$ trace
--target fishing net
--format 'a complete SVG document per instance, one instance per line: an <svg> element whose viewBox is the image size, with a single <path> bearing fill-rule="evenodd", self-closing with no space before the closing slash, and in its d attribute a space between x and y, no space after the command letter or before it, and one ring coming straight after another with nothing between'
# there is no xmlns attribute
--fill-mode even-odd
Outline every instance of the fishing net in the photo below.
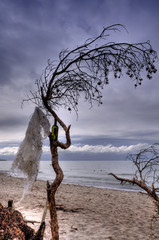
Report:
<svg viewBox="0 0 159 240"><path fill-rule="evenodd" d="M40 159L42 151L42 147L43 139L44 139L49 135L50 125L48 120L45 114L37 107L36 107L32 116L29 122L28 127L26 131L25 137L20 146L12 165L12 170L15 174L16 171L21 171L26 177L27 183L25 188L29 188L36 179L38 174Z"/></svg>

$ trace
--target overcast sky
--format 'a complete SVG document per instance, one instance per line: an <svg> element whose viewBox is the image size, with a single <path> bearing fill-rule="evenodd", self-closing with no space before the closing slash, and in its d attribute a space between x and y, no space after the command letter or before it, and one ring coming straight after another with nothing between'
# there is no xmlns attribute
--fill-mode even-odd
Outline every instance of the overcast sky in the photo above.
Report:
<svg viewBox="0 0 159 240"><path fill-rule="evenodd" d="M113 40L120 42L143 42L149 40L156 51L159 52L159 0L56 0L0 0L0 7L0 115L0 157L9 158L14 155L20 142L24 137L25 133L30 117L34 110L34 105L30 103L25 103L22 110L21 106L22 100L26 98L30 90L35 88L35 80L39 78L49 59L56 60L60 51L67 48L72 49L81 44L88 38L97 36L102 30L103 26L107 26L118 23L125 25L129 33L123 30L112 35ZM157 62L158 73L150 80L144 79L143 85L135 89L132 81L125 76L119 80L110 79L110 84L106 86L103 93L104 97L102 107L95 106L90 110L88 105L81 100L78 119L74 113L71 114L63 109L59 111L59 115L67 125L71 124L72 147L67 151L66 155L61 153L62 158L73 159L93 159L100 158L102 159L117 158L117 153L126 154L132 149L136 150L148 143L159 142L159 113L158 109L159 103L159 65ZM46 146L44 149L44 154L49 152ZM64 134L60 131L61 140ZM107 41L112 41L111 36Z"/></svg>

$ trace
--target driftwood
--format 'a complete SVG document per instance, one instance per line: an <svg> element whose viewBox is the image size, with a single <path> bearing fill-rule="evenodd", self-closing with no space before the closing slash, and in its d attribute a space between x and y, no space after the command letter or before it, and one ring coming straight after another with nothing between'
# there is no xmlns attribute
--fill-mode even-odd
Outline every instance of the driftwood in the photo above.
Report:
<svg viewBox="0 0 159 240"><path fill-rule="evenodd" d="M143 179L139 180L134 177L135 178L130 179L119 177L113 173L109 173L108 175L111 175L116 179L121 182L122 185L125 182L137 185L138 186L147 192L148 196L150 196L153 202L157 208L158 210L158 214L159 212L159 197L156 192L156 189L154 187L154 183L152 183L152 187L151 188L147 186L147 185Z"/></svg>
<svg viewBox="0 0 159 240"><path fill-rule="evenodd" d="M134 184L138 186L146 192L156 206L158 214L159 214L159 194L158 196L159 188L154 186L156 185L154 184L158 183L159 175L159 143L154 143L156 144L151 145L146 148L142 149L137 153L128 155L128 159L130 159L134 164L136 168L135 176L131 179L120 177L113 173L109 173L109 175L111 175L116 179L122 183L126 182ZM152 181L151 186L149 183L148 185L149 179L149 178L153 180Z"/></svg>
<svg viewBox="0 0 159 240"><path fill-rule="evenodd" d="M63 171L62 170L59 165L58 160L58 152L57 148L59 147L63 149L67 149L71 144L70 136L69 134L70 126L67 128L62 121L62 122L58 119L63 128L65 132L66 136L66 142L65 144L58 141L54 141L51 132L49 137L50 139L50 147L52 158L52 166L56 174L56 177L52 184L49 183L49 181L47 181L47 191L48 201L50 213L51 222L50 223L51 226L52 240L59 240L59 231L57 215L57 211L55 199L55 194L62 181L64 177Z"/></svg>
<svg viewBox="0 0 159 240"><path fill-rule="evenodd" d="M0 202L0 240L12 240L16 239L21 240L43 240L44 233L45 227L45 222L42 222L40 226L38 231L36 232L30 227L27 224L24 219L22 215L19 211L13 209L13 202L14 201L10 200L8 202L8 206L6 209Z"/></svg>

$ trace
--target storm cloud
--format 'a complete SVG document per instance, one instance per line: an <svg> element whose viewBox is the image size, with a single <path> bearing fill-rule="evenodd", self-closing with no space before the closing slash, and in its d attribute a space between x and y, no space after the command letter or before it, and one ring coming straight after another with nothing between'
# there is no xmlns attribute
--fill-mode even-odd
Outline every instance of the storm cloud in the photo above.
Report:
<svg viewBox="0 0 159 240"><path fill-rule="evenodd" d="M33 1L29 0L6 0L0 2L0 101L0 143L8 141L8 147L11 141L21 141L24 137L28 122L34 110L35 105L26 102L21 109L22 100L28 97L29 91L35 89L35 80L40 77L47 63L47 59L58 60L58 54L63 49L72 49L81 44L87 39L98 35L102 31L103 26L107 26L117 23L124 24L129 32L124 31L113 33L108 39L108 41L126 42L143 42L150 40L153 47L158 53L159 49L158 43L159 35L159 17L158 12L159 4L158 0L147 1L129 0L61 0L49 1L37 0ZM74 113L70 114L64 109L59 110L59 115L68 125L71 124L71 134L74 144L81 144L82 148L87 145L90 149L93 141L93 146L106 146L109 144L117 147L124 146L129 146L137 144L144 144L157 142L159 138L159 110L158 112L159 100L158 90L159 88L159 74L157 73L152 80L144 79L142 86L135 89L132 81L128 79L125 75L119 80L110 79L110 83L103 91L103 105L99 107L95 105L92 109L82 98L79 107L78 121ZM60 136L64 139L64 133L60 130ZM159 64L155 65L158 69Z"/></svg>

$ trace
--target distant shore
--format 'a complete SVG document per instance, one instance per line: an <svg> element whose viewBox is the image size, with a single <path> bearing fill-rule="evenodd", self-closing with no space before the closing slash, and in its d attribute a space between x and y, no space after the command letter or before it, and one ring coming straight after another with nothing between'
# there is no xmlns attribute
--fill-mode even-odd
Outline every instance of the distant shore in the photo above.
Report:
<svg viewBox="0 0 159 240"><path fill-rule="evenodd" d="M102 189L72 185L68 185L62 184L59 189L56 196L56 200L58 211L60 238L60 240L82 240L80 239L89 240L148 240L152 239L151 222L154 211L154 206L150 199L144 194L137 192L118 191L114 190ZM31 227L37 229L40 223L46 199L46 181L37 181L33 186L31 191L27 193L27 194L21 203L17 203L20 199L23 193L23 179L10 177L3 173L0 173L0 202L6 207L8 199L12 199L17 210L21 211L25 219L36 222L34 225L30 223ZM49 213L47 213L46 222L45 240L51 239L49 223ZM158 235L159 237L159 219L153 222L153 234Z"/></svg>

